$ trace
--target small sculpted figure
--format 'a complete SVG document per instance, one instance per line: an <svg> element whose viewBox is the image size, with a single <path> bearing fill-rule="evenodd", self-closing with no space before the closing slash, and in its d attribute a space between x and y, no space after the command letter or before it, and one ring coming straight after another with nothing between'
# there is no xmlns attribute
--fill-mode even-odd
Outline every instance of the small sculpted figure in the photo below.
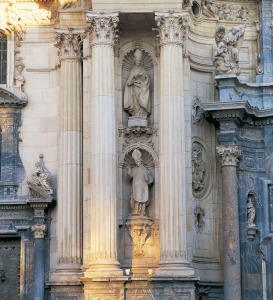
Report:
<svg viewBox="0 0 273 300"><path fill-rule="evenodd" d="M217 17L218 9L217 5L215 4L215 0L202 0L201 5L202 3L203 13L204 15L208 17L214 16L212 17Z"/></svg>
<svg viewBox="0 0 273 300"><path fill-rule="evenodd" d="M50 183L49 178L50 180L50 173L46 167L45 168L43 160L43 156L41 153L40 157L40 161L35 164L36 168L36 169L32 175L32 181L31 183L41 188L47 192L49 194L53 194L53 190Z"/></svg>
<svg viewBox="0 0 273 300"><path fill-rule="evenodd" d="M203 160L202 159L202 153L201 149L196 147L192 152L192 187L194 192L200 191L204 189L205 169L205 164Z"/></svg>
<svg viewBox="0 0 273 300"><path fill-rule="evenodd" d="M150 87L150 81L148 76L145 70L141 64L143 53L141 49L136 49L134 53L134 65L131 71L128 79L126 83L124 94L124 109L126 110L133 116L142 118L147 119L147 117L151 112L151 106L150 93L149 89Z"/></svg>
<svg viewBox="0 0 273 300"><path fill-rule="evenodd" d="M247 216L248 224L248 228L255 227L254 221L256 213L255 210L255 208L252 202L252 197L250 196L248 197L247 206Z"/></svg>
<svg viewBox="0 0 273 300"><path fill-rule="evenodd" d="M141 159L142 153L137 149L135 149L132 154L132 156L135 162L136 166L132 168L128 167L128 174L131 179L132 177L132 187L130 203L131 205L131 211L132 215L146 216L146 208L149 203L149 186L153 181L153 177L146 167L143 164Z"/></svg>
<svg viewBox="0 0 273 300"><path fill-rule="evenodd" d="M217 51L214 57L214 65L216 69L215 71L217 75L222 74L233 74L238 75L240 74L239 59L239 51L241 47L243 41L244 33L244 26L235 26L227 33L224 25L221 25L216 29L215 38L217 46Z"/></svg>

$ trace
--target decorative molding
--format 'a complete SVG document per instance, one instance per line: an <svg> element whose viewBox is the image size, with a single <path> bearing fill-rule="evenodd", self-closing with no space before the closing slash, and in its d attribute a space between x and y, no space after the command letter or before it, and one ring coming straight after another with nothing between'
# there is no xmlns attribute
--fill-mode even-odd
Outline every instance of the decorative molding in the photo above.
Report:
<svg viewBox="0 0 273 300"><path fill-rule="evenodd" d="M34 234L34 238L36 239L40 238L44 238L47 230L47 226L44 224L36 224L32 226L32 231Z"/></svg>
<svg viewBox="0 0 273 300"><path fill-rule="evenodd" d="M205 226L204 216L205 218L205 210L199 206L194 209L195 222L195 226L198 233L202 233L203 230Z"/></svg>
<svg viewBox="0 0 273 300"><path fill-rule="evenodd" d="M219 155L222 166L223 167L228 166L232 166L236 167L242 152L241 149L241 147L237 145L224 145L216 147L217 154Z"/></svg>
<svg viewBox="0 0 273 300"><path fill-rule="evenodd" d="M82 263L82 259L81 257L77 257L73 256L74 257L58 257L57 260L57 264L72 264L81 265Z"/></svg>
<svg viewBox="0 0 273 300"><path fill-rule="evenodd" d="M120 137L124 137L123 149L124 149L130 145L138 143L144 144L148 145L153 148L154 147L153 140L153 135L157 133L157 129L156 129L149 127L139 127L138 126L134 127L122 128L118 129Z"/></svg>
<svg viewBox="0 0 273 300"><path fill-rule="evenodd" d="M61 29L57 29L56 32L56 43L53 45L59 49L58 54L61 58L62 60L67 59L80 59L82 55L81 51L81 47L83 43L83 40L86 36L86 32L83 30L77 30L72 28L68 28L68 30Z"/></svg>
<svg viewBox="0 0 273 300"><path fill-rule="evenodd" d="M87 12L87 22L91 23L90 26L90 38L91 42L90 44L91 46L98 45L103 45L114 46L117 41L118 37L119 30L117 29L119 21L118 14L119 13L107 14L99 13Z"/></svg>
<svg viewBox="0 0 273 300"><path fill-rule="evenodd" d="M165 45L172 45L170 44L179 45L183 45L187 38L189 25L188 18L188 14L175 13L173 12L167 13L163 13L155 12L155 20L158 27L159 28L153 29L157 32L156 37L157 41L160 46Z"/></svg>

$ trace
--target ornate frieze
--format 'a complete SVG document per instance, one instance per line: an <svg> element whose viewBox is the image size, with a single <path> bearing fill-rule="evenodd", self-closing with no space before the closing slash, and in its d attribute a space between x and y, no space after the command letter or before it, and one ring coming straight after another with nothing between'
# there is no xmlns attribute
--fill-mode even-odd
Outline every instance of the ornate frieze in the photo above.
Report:
<svg viewBox="0 0 273 300"><path fill-rule="evenodd" d="M158 27L159 28L155 29L157 33L156 37L159 45L173 44L182 45L187 38L188 30L189 26L188 19L188 15L179 13L169 12L171 13L155 13L155 20Z"/></svg>
<svg viewBox="0 0 273 300"><path fill-rule="evenodd" d="M227 166L234 166L236 167L240 157L241 157L241 147L237 145L224 145L216 147L217 153L219 155L222 166L222 167Z"/></svg>
<svg viewBox="0 0 273 300"><path fill-rule="evenodd" d="M125 149L128 145L137 144L145 144L151 146L153 149L153 135L157 133L157 129L156 129L149 127L143 127L135 126L137 127L120 128L119 131L119 137L123 136L124 137L124 141L123 148Z"/></svg>
<svg viewBox="0 0 273 300"><path fill-rule="evenodd" d="M230 4L217 4L215 0L201 0L201 2L203 13L206 17L215 18L226 21L248 21L253 18L254 14L254 11L252 10L246 5L234 4L236 5Z"/></svg>
<svg viewBox="0 0 273 300"><path fill-rule="evenodd" d="M114 46L114 45L118 38L118 35L119 31L117 27L119 22L118 13L108 14L100 14L91 12L87 12L87 22L91 23L90 25L91 45L105 45Z"/></svg>
<svg viewBox="0 0 273 300"><path fill-rule="evenodd" d="M62 60L63 59L80 59L81 57L81 48L83 41L83 40L86 36L86 33L82 30L77 30L70 28L68 30L64 30L58 29L56 33L56 42L55 46L60 49L58 53Z"/></svg>
<svg viewBox="0 0 273 300"><path fill-rule="evenodd" d="M44 224L36 224L32 226L32 231L34 235L34 236L35 239L42 238L42 240L45 236L47 230L47 226Z"/></svg>

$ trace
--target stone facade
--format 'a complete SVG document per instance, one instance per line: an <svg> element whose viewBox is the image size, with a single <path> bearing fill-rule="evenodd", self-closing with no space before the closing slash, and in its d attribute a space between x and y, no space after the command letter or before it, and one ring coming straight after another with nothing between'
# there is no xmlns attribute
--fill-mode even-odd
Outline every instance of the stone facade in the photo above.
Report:
<svg viewBox="0 0 273 300"><path fill-rule="evenodd" d="M88 0L4 1L0 2L0 284L3 300L12 298L43 300L63 299L94 300L149 300L216 299L235 300L273 299L273 157L273 73L272 40L273 8L271 0L178 0L162 1ZM19 271L10 274L9 266Z"/></svg>

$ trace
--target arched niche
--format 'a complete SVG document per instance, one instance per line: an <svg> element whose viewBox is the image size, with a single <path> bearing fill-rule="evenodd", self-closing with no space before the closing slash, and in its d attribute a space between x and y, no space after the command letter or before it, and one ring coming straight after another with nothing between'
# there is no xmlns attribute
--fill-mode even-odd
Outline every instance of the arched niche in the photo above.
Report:
<svg viewBox="0 0 273 300"><path fill-rule="evenodd" d="M130 197L131 193L132 183L128 175L128 167L134 168L135 164L132 156L132 152L136 149L140 150L142 154L142 161L145 167L149 170L155 180L149 189L149 205L147 210L149 217L154 218L156 217L155 209L156 207L156 194L155 189L158 173L157 175L158 163L158 157L154 150L150 146L143 144L132 144L124 149L119 158L119 166L121 183L120 198L120 209L119 214L123 221L126 219L130 211Z"/></svg>
<svg viewBox="0 0 273 300"><path fill-rule="evenodd" d="M143 55L142 60L143 66L149 77L150 81L150 94L152 106L152 111L148 118L148 126L153 127L157 120L156 116L157 112L156 110L157 104L157 58L155 55L154 47L146 42L140 41L130 41L121 47L119 54L119 63L118 67L119 81L119 106L118 120L121 127L127 127L128 121L129 116L130 116L128 112L124 110L124 93L126 82L129 76L131 70L134 65L134 52L136 49L140 49L143 51Z"/></svg>

